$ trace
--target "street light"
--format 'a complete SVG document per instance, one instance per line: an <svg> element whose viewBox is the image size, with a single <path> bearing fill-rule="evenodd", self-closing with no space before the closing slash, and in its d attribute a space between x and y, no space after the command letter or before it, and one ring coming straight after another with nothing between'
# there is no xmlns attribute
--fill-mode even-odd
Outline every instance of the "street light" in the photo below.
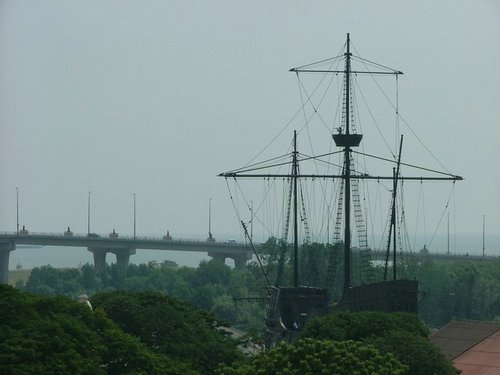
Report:
<svg viewBox="0 0 500 375"><path fill-rule="evenodd" d="M447 253L449 256L450 252L450 244L449 231L450 225L449 227L450 218L450 214L448 211L447 220Z"/></svg>
<svg viewBox="0 0 500 375"><path fill-rule="evenodd" d="M482 215L483 221L483 225L482 242L482 254L484 258L485 254L485 216L484 214Z"/></svg>
<svg viewBox="0 0 500 375"><path fill-rule="evenodd" d="M16 188L16 224L17 222L16 230L16 234L19 235L19 190L17 186Z"/></svg>
<svg viewBox="0 0 500 375"><path fill-rule="evenodd" d="M133 221L134 229L134 240L136 240L136 195L137 194L133 193Z"/></svg>
<svg viewBox="0 0 500 375"><path fill-rule="evenodd" d="M209 240L213 239L212 238L211 227L211 202L212 198L209 198L209 211L208 224Z"/></svg>
<svg viewBox="0 0 500 375"><path fill-rule="evenodd" d="M207 242L215 242L215 238L212 236L211 227L211 202L212 198L209 198L208 223L208 235Z"/></svg>
<svg viewBox="0 0 500 375"><path fill-rule="evenodd" d="M91 203L91 191L89 191L88 194L88 235L90 235L90 219Z"/></svg>

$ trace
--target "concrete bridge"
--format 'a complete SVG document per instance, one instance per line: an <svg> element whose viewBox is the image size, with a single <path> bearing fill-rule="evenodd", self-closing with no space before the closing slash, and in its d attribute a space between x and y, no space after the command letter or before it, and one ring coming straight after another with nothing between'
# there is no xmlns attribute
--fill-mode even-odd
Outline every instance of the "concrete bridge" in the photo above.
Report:
<svg viewBox="0 0 500 375"><path fill-rule="evenodd" d="M66 235L58 233L38 233L18 234L14 232L0 232L0 283L8 283L8 269L10 252L16 249L16 245L60 246L75 247L85 247L93 254L95 270L104 270L107 252L115 254L117 263L127 267L130 255L134 255L137 249L146 249L202 252L206 253L211 257L223 261L227 258L233 259L236 268L244 268L246 261L251 259L253 254L251 247L247 244L234 242L199 241L176 239L169 239L149 237L121 237L99 236L94 234L88 235ZM405 256L424 258L429 258L435 261L500 261L500 256L484 256L464 254L429 253L413 253ZM385 260L385 251L372 250L372 258L377 261ZM357 251L354 247L353 252Z"/></svg>
<svg viewBox="0 0 500 375"><path fill-rule="evenodd" d="M252 250L249 245L235 242L198 241L174 239L139 237L118 237L117 235L99 236L95 234L85 235L46 233L35 233L23 234L0 232L0 283L7 283L8 277L9 256L11 251L15 250L17 245L61 246L72 247L85 247L93 253L94 265L97 271L104 269L107 253L112 253L116 255L117 263L126 267L129 263L130 256L136 254L136 249L173 250L182 251L205 252L211 257L223 261L227 258L233 259L236 268L244 268L246 261L252 258Z"/></svg>

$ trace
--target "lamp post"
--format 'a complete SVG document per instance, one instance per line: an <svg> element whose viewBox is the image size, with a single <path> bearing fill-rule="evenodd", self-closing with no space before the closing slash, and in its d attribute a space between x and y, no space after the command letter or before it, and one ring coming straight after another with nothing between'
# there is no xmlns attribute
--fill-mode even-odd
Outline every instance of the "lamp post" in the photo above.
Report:
<svg viewBox="0 0 500 375"><path fill-rule="evenodd" d="M211 202L212 198L209 198L208 223L208 235L207 242L215 242L215 238L212 236L211 227Z"/></svg>
<svg viewBox="0 0 500 375"><path fill-rule="evenodd" d="M133 226L134 240L136 240L136 195L137 194L133 193Z"/></svg>
<svg viewBox="0 0 500 375"><path fill-rule="evenodd" d="M447 218L447 253L449 256L450 252L450 248L449 244L450 246L449 233L449 224L450 214L448 211Z"/></svg>
<svg viewBox="0 0 500 375"><path fill-rule="evenodd" d="M482 252L483 258L485 255L485 216L484 214L482 215L483 219L483 225L482 242Z"/></svg>
<svg viewBox="0 0 500 375"><path fill-rule="evenodd" d="M17 186L16 189L16 234L19 235L19 190Z"/></svg>
<svg viewBox="0 0 500 375"><path fill-rule="evenodd" d="M91 204L91 191L89 191L88 194L88 235L90 235L90 220Z"/></svg>
<svg viewBox="0 0 500 375"><path fill-rule="evenodd" d="M209 239L213 238L212 237L211 228L211 202L212 198L209 198L209 210L208 225Z"/></svg>

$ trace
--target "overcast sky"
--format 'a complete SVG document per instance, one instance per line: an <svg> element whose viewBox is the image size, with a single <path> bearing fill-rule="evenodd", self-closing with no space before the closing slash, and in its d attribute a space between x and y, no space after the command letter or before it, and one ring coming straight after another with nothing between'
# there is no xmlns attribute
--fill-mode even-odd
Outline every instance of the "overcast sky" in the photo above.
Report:
<svg viewBox="0 0 500 375"><path fill-rule="evenodd" d="M223 180L215 175L247 163L287 122L301 105L296 77L287 69L334 55L341 49L348 31L360 56L404 71L400 81L401 112L439 160L451 171L466 178L456 186L456 232L481 235L483 213L486 217L487 232L500 234L500 178L498 172L500 151L500 2L496 0L462 1L134 1L0 0L0 230L15 231L16 222L16 186L19 190L20 224L33 231L62 232L69 224L75 233L87 233L87 193L92 190L92 232L107 233L114 229L123 234L133 233L133 192L137 199L137 233L162 235L167 227L176 236L206 236L208 199L212 198L212 230L218 239L241 233ZM429 208L427 214L441 215Z"/></svg>

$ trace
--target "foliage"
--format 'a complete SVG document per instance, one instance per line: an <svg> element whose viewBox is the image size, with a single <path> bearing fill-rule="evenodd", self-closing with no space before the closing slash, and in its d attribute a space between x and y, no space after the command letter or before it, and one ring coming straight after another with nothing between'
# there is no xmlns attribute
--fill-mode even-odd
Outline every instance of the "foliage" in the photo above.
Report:
<svg viewBox="0 0 500 375"><path fill-rule="evenodd" d="M189 302L226 320L239 329L257 332L263 330L264 300L239 301L231 304L233 297L263 297L266 283L258 263L249 262L245 270L232 269L219 261L212 260L200 264L199 268L177 267L171 262L130 265L125 271L115 264L105 266L104 272L96 273L93 266L87 264L78 269L57 269L47 266L34 269L24 287L21 282L17 286L31 292L44 295L64 295L75 297L82 293L93 294L99 291L127 289L135 292L155 290ZM405 259L398 272L400 277L419 280L419 317L430 327L441 327L453 318L489 321L500 320L500 262L465 262L435 262L430 260L426 254L419 254ZM338 300L341 292L342 266L342 252L339 245L308 244L300 250L300 285L328 286L327 279L333 272L336 282L333 291L334 300ZM265 266L272 282L276 281L280 269L279 262L284 243L272 238L260 249ZM292 261L290 249L285 254L280 285L290 285L292 278ZM360 284L360 271L355 266L352 271L354 285ZM335 259L337 266L329 271L325 259ZM383 270L375 266L375 272L380 275ZM352 256L356 264L357 252Z"/></svg>
<svg viewBox="0 0 500 375"><path fill-rule="evenodd" d="M493 321L500 313L500 262L496 261L483 262L461 261L448 263L431 261L425 257L415 257L408 262L406 271L409 278L416 278L419 282L421 298L419 305L419 316L431 327L440 327L452 319L462 319L488 321Z"/></svg>
<svg viewBox="0 0 500 375"><path fill-rule="evenodd" d="M409 366L409 374L414 375L455 375L456 371L449 360L445 359L443 355L427 338L404 331L391 331L381 337L372 336L364 341L370 343L384 353L390 352L395 354L399 361Z"/></svg>
<svg viewBox="0 0 500 375"><path fill-rule="evenodd" d="M308 338L297 341L293 346L282 343L270 351L262 352L249 359L247 363L235 365L231 367L226 366L218 370L217 374L232 375L286 375L346 374L344 375L364 374L369 375L373 374L402 375L407 373L407 367L403 365L390 353L382 354L372 346L353 341L342 341L318 340Z"/></svg>
<svg viewBox="0 0 500 375"><path fill-rule="evenodd" d="M395 313L371 312L359 312L355 313L347 312L339 312L310 321L306 326L302 332L302 337L310 337L318 339L328 339L337 341L346 340L362 340L373 336L378 337L382 336L391 331L403 331L415 336L428 337L429 331L425 326L418 318L415 314L399 312Z"/></svg>
<svg viewBox="0 0 500 375"><path fill-rule="evenodd" d="M230 364L241 356L237 348L237 343L225 334L214 316L193 307L189 304L156 292L149 292L135 293L127 291L116 291L114 292L101 292L92 297L91 302L93 306L104 310L110 318L120 326L124 331L137 337L150 348L156 352L181 360L188 356L191 364L198 372L210 374L221 363Z"/></svg>
<svg viewBox="0 0 500 375"><path fill-rule="evenodd" d="M141 343L138 339L125 333L101 311L91 311L86 305L80 304L66 297L42 297L25 293L8 286L0 285L0 363L0 374L165 374L194 373L189 365L154 352Z"/></svg>
<svg viewBox="0 0 500 375"><path fill-rule="evenodd" d="M408 366L410 375L455 375L455 370L449 361L444 356L427 338L429 331L415 314L405 313L359 312L357 313L342 312L315 319L308 323L301 334L302 337L318 339L327 339L337 341L354 340L373 345L382 353L393 353L400 362Z"/></svg>
<svg viewBox="0 0 500 375"><path fill-rule="evenodd" d="M78 269L57 269L47 266L33 269L27 282L15 284L19 288L46 296L64 295L74 298L83 292L92 295L96 302L102 297L103 309L128 333L139 337L126 336L119 342L101 332L95 340L102 346L115 348L108 355L111 359L116 353L125 352L135 345L143 345L134 352L141 356L136 365L143 366L146 357L153 356L153 363L162 363L166 360L174 366L184 366L181 360L187 352L192 352L196 371L210 372L221 362L229 364L237 358L233 342L224 346L212 324L216 320L227 321L237 328L249 332L253 338L259 340L263 330L264 300L240 300L236 303L233 297L263 297L266 283L259 265L251 261L244 270L232 269L216 259L208 262L202 262L198 268L178 267L172 262L130 265L126 270L115 264L107 265L103 271L98 273L88 264ZM475 262L471 261L441 262L430 260L427 254L418 254L404 260L398 269L399 277L419 280L419 317L430 327L440 327L453 318L492 321L500 321L500 262ZM384 316L373 312L366 315L342 314L310 322L303 333L304 337L342 341L350 339L372 344L383 353L394 353L401 362L409 366L410 374L438 373L443 374L453 373L452 367L427 340L428 330L414 315L396 315ZM342 256L341 245L308 244L299 250L301 284L325 286L327 278L334 272L337 281L342 279ZM266 270L274 283L280 273L280 285L291 285L293 260L289 249L281 256L286 244L271 238L261 249ZM179 309L187 316L191 316L188 307L180 299L215 315L197 315L202 318L201 330L195 330L195 313L185 332L174 310ZM10 346L1 352L13 360L19 355L23 356L37 344L26 342L28 336L3 325L0 334L15 332L16 340L22 343L14 354ZM136 292L157 291L163 294L141 293L141 297L109 292L124 289ZM45 333L38 332L34 336L37 340L48 335L47 331L62 332L68 327L58 328L50 325ZM337 267L329 270L325 259L335 259ZM353 284L358 284L360 272L353 267ZM197 336L199 339L188 340L178 346L174 344L176 340ZM168 316L175 325L167 325L161 316ZM158 345L158 339L169 336L168 343ZM49 336L45 344L59 348ZM103 301L108 298L117 306L112 308ZM106 362L105 349L97 360ZM337 285L333 295L340 295L341 285ZM384 270L375 266L375 272L379 274ZM211 355L206 342L214 349ZM121 311L116 317L113 311ZM15 310L23 311L22 305ZM68 345L68 351L75 347Z"/></svg>
<svg viewBox="0 0 500 375"><path fill-rule="evenodd" d="M81 289L79 279L80 274L78 269L55 269L49 265L33 269L28 280L25 285L25 290L30 292L49 296L62 295L66 295L68 296L76 294Z"/></svg>

